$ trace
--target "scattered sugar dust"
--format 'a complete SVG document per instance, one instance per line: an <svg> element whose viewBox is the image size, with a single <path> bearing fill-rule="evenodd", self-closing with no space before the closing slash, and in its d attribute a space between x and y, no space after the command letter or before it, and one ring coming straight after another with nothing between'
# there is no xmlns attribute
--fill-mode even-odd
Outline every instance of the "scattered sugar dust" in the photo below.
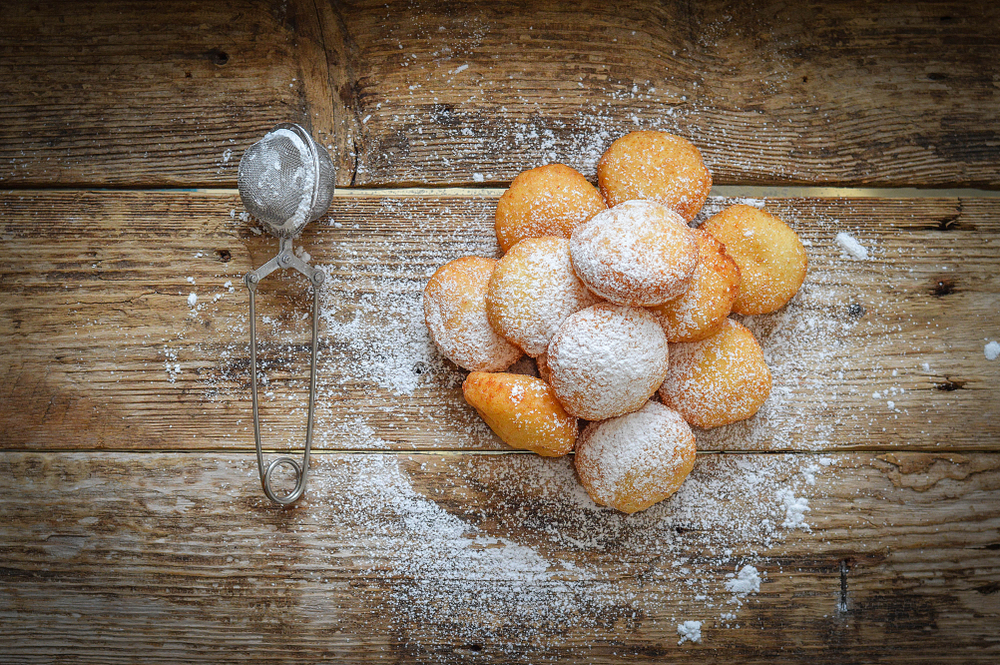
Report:
<svg viewBox="0 0 1000 665"><path fill-rule="evenodd" d="M516 657L564 646L583 633L589 642L614 640L631 627L655 625L663 636L693 620L698 633L736 627L738 614L768 580L780 576L781 543L811 529L806 517L832 459L798 455L700 455L694 472L674 497L631 517L595 506L577 481L570 460L548 460L529 455L373 455L316 456L309 495L309 519L328 533L349 534L357 549L331 539L330 563L348 547L365 583L354 589L384 628L424 658L457 661L456 653L441 651L458 639ZM494 200L487 198L470 214L467 201L452 212L436 198L434 211L411 210L414 201L390 196L378 201L347 202L330 231L335 240L323 267L329 276L321 298L320 402L349 399L361 406L349 417L317 418L317 446L375 450L400 447L396 433L413 417L412 430L463 438L469 447L495 447L491 434L455 392L464 375L435 351L423 320L422 291L427 279L441 264L464 255L495 256L497 249L489 230ZM810 281L789 308L768 317L746 317L745 321L762 340L778 381L766 411L752 423L699 434L700 449L748 450L787 446L800 450L825 446L831 433L819 427L802 438L794 386L827 381L815 368L836 365L839 340L856 325L829 306L830 292L821 276ZM439 223L437 244L415 241L409 225ZM281 322L261 320L279 341L286 330ZM305 408L301 390L290 396L292 409ZM364 223L380 233L358 233ZM261 362L265 382L271 370Z"/></svg>
<svg viewBox="0 0 1000 665"><path fill-rule="evenodd" d="M687 641L699 642L703 626L716 630L728 628L749 598L760 591L764 578L781 575L781 545L796 532L787 526L783 491L803 492L806 484L800 455L703 455L676 496L632 517L595 505L580 487L569 458L550 460L531 455L465 456L414 454L321 456L311 477L308 519L330 534L327 553L333 566L351 542L365 543L351 556L352 577L370 582L354 587L352 606L368 607L377 629L392 635L421 659L455 663L462 658L450 648L457 640L516 661L558 649L572 651L572 645L614 642L633 629L663 636L679 624L693 627ZM256 470L248 464L245 473L250 479ZM686 616L672 615L680 607Z"/></svg>

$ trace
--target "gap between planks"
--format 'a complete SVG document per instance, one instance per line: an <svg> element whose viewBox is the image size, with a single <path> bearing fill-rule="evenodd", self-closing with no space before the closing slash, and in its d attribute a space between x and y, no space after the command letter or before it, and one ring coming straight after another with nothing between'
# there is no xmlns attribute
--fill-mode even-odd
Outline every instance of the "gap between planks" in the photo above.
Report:
<svg viewBox="0 0 1000 665"><path fill-rule="evenodd" d="M892 188L848 188L813 186L761 186L724 185L711 187L709 197L738 198L866 198L877 199L1000 198L1000 190L989 190L973 188L953 188L945 189L906 187ZM506 190L505 186L468 187L464 186L403 186L399 187L371 188L337 187L333 196L340 198L390 197L466 197L471 198L500 197ZM200 188L178 187L151 188L145 187L117 187L113 188L91 187L69 187L19 188L9 186L1 192L17 192L25 194L44 192L105 192L109 194L120 192L186 192L213 195L233 196L238 194L238 190L233 188Z"/></svg>
<svg viewBox="0 0 1000 665"><path fill-rule="evenodd" d="M695 452L699 456L782 456L795 455L826 456L860 454L898 454L903 453L945 455L1000 454L1000 451L987 448L965 448L941 450L865 447L855 448L812 450L791 449L745 450L700 449ZM100 455L104 454L120 456L124 454L188 454L192 455L223 454L230 455L253 454L255 449L213 447L192 449L186 448L120 449L98 448L1 448L0 454L77 454ZM312 449L309 456L344 455L369 455L392 456L431 455L442 457L459 456L525 456L536 455L533 451L512 449L505 450L454 449ZM263 455L303 455L303 449L262 449ZM567 456L572 457L575 453L571 451Z"/></svg>

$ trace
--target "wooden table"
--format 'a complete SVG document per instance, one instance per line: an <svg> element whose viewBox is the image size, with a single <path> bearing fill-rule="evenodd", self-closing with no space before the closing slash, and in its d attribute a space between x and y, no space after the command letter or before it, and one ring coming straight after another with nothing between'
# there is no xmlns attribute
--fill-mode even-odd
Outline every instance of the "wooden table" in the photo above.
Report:
<svg viewBox="0 0 1000 665"><path fill-rule="evenodd" d="M1000 361L987 360L986 345L1000 336L1000 10L987 3L651 3L220 2L4 3L0 10L0 363L0 661L6 662L636 662L997 662L1000 658ZM419 311L421 288L435 267L464 254L496 255L491 218L497 197L519 171L551 161L565 162L594 179L596 159L613 139L638 127L684 134L700 148L717 185L706 210L747 198L786 219L808 244L811 276L787 310L752 321L776 373L775 394L752 423L700 434L696 471L677 497L631 519L597 508L581 493L567 460L545 460L505 448L460 398L461 373L429 347ZM256 478L249 398L246 272L275 253L277 243L244 217L234 182L240 154L276 123L306 124L336 159L338 189L329 216L309 226L299 242L331 276L324 292L317 439L308 497L284 511L265 500ZM264 433L270 450L301 447L307 387L308 294L301 279L276 279L261 286ZM842 231L862 242L870 256L852 260L834 239ZM684 621L701 621L701 641L678 644Z"/></svg>

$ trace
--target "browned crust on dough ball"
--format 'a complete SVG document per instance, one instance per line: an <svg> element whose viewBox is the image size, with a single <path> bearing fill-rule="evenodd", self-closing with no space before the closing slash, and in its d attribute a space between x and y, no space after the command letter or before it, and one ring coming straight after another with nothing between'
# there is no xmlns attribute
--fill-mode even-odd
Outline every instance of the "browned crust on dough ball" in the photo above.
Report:
<svg viewBox="0 0 1000 665"><path fill-rule="evenodd" d="M688 289L683 295L664 304L650 308L659 318L669 342L674 343L700 341L719 331L730 313L739 291L740 275L737 265L726 252L724 245L703 229L696 229L695 234L699 252L698 264Z"/></svg>
<svg viewBox="0 0 1000 665"><path fill-rule="evenodd" d="M599 188L610 208L627 200L640 199L655 200L676 211L688 222L692 221L704 204L712 185L711 176L697 148L684 138L661 131L635 131L617 139L599 160L597 169Z"/></svg>
<svg viewBox="0 0 1000 665"><path fill-rule="evenodd" d="M742 203L729 207L713 216L700 226L724 244L727 252L739 266L741 277L740 289L732 312L745 315L767 314L780 309L794 296L804 281L807 271L808 261L804 246L794 231L780 219L763 210Z"/></svg>
<svg viewBox="0 0 1000 665"><path fill-rule="evenodd" d="M495 229L500 248L505 252L525 238L549 236L569 238L575 228L607 207L603 198L596 188L579 172L562 164L549 164L523 172L515 177L507 191L499 199L495 216Z"/></svg>
<svg viewBox="0 0 1000 665"><path fill-rule="evenodd" d="M543 456L552 457L565 455L573 449L578 433L578 420L566 412L557 399L550 385L538 378L517 374L472 372L463 383L463 394L467 402L471 405L502 441L514 448L532 451Z"/></svg>
<svg viewBox="0 0 1000 665"><path fill-rule="evenodd" d="M498 263L489 281L485 298L486 315L495 331L533 357L545 352L552 336L566 317L600 300L586 288L573 271L569 253L569 242L565 237L526 238L513 247Z"/></svg>
<svg viewBox="0 0 1000 665"><path fill-rule="evenodd" d="M769 395L772 387L772 376L766 364L761 347L751 332L741 324L729 318L719 332L699 342L676 344L670 346L670 364L665 381L658 391L664 403L680 412L691 425L706 429L741 421L755 415Z"/></svg>
<svg viewBox="0 0 1000 665"><path fill-rule="evenodd" d="M439 268L428 281L423 294L423 310L431 339L446 357L460 367L472 371L497 371L507 368L523 355L521 350L496 333L489 322L485 309L485 297L489 279L497 264L497 260L481 257L463 257L447 263Z"/></svg>

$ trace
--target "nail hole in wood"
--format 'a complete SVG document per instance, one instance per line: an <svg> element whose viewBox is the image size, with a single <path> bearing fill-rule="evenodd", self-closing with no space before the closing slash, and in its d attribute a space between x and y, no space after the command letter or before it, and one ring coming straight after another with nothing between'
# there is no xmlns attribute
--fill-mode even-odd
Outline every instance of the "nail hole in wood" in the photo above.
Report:
<svg viewBox="0 0 1000 665"><path fill-rule="evenodd" d="M866 314L866 308L862 305L858 303L851 303L847 308L847 314L850 318L854 319L858 319L862 317Z"/></svg>
<svg viewBox="0 0 1000 665"><path fill-rule="evenodd" d="M221 262L226 263L230 261L232 257L230 251L226 249L219 249L215 251Z"/></svg>
<svg viewBox="0 0 1000 665"><path fill-rule="evenodd" d="M940 297L948 295L954 292L956 288L954 280L947 277L942 277L937 280L932 290L932 294L937 297Z"/></svg>
<svg viewBox="0 0 1000 665"><path fill-rule="evenodd" d="M229 60L229 55L225 52L219 49L212 49L207 53L209 60L218 66L223 66L227 64Z"/></svg>

